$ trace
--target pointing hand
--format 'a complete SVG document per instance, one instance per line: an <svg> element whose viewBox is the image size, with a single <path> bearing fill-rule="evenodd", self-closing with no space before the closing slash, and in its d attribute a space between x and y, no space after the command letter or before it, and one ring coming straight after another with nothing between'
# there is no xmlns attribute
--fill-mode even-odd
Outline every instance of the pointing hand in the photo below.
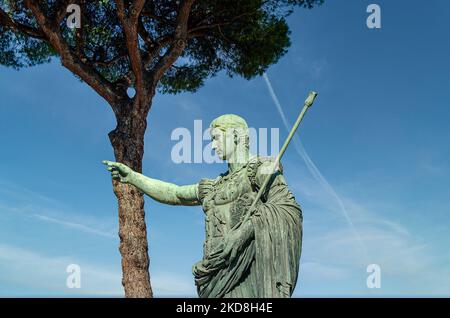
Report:
<svg viewBox="0 0 450 318"><path fill-rule="evenodd" d="M123 183L129 183L131 175L133 172L133 170L127 166L121 163L104 160L104 161L101 162L107 166L107 170L111 172L111 177L115 180L119 181Z"/></svg>

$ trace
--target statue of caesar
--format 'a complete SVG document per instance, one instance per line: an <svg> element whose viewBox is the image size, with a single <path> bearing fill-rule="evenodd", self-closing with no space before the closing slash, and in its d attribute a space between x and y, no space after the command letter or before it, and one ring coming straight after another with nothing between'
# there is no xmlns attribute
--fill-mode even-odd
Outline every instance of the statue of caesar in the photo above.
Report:
<svg viewBox="0 0 450 318"><path fill-rule="evenodd" d="M147 177L134 171L125 165L117 162L104 161L115 180L133 185L155 200L165 204L190 206L201 205L205 214L205 222L206 234L203 259L193 266L193 273L199 296L203 298L228 298L232 297L273 298L291 297L298 277L302 237L302 213L300 207L286 183L281 165L273 171L274 159L270 157L258 157L249 155L249 136L247 122L237 115L227 114L215 119L210 126L212 147L220 158L228 163L228 170L214 179L201 179L198 184L180 186ZM273 174L258 203L249 211L255 197L268 174ZM248 212L251 217L244 218Z"/></svg>

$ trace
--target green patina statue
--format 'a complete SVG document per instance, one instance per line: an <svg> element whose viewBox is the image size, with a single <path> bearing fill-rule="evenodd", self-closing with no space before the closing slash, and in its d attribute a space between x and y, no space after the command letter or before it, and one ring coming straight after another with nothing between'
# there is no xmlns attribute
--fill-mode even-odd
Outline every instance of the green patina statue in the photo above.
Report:
<svg viewBox="0 0 450 318"><path fill-rule="evenodd" d="M152 198L162 203L173 205L202 205L205 214L206 236L203 259L192 267L199 296L216 298L227 297L272 297L277 298L290 297L295 287L298 275L302 237L302 213L299 205L286 184L281 165L275 159L268 157L252 157L249 153L249 143L248 126L244 119L236 115L229 114L218 117L211 124L212 147L220 158L228 162L228 171L213 179L203 179L197 184L180 186L147 177L134 171L122 163L104 161L115 180L133 185ZM260 196L256 195L262 186Z"/></svg>

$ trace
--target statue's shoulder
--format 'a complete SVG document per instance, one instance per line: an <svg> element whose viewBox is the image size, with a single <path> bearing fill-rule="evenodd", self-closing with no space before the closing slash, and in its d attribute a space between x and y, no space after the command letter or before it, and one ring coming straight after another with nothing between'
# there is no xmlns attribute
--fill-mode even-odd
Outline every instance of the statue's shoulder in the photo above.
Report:
<svg viewBox="0 0 450 318"><path fill-rule="evenodd" d="M199 181L198 186L198 200L199 198L200 202L203 202L203 200L207 195L213 188L218 178L215 179L203 178Z"/></svg>
<svg viewBox="0 0 450 318"><path fill-rule="evenodd" d="M272 166L276 159L275 157L269 156L255 156L249 159L247 166L247 174L250 181L252 185L260 186L262 182L261 181L265 177ZM278 172L282 174L283 170L282 166L280 161Z"/></svg>

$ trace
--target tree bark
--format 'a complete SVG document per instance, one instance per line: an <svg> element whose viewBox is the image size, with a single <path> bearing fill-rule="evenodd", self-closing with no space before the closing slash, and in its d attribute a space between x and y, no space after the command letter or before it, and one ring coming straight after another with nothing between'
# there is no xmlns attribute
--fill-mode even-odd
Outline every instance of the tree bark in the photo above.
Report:
<svg viewBox="0 0 450 318"><path fill-rule="evenodd" d="M137 189L131 185L121 183L117 181L113 180L113 189L118 201L120 246L119 249L122 259L122 270L123 274L122 281L125 291L125 297L130 298L146 298L153 297L150 281L147 233L145 220L144 201L143 194ZM113 147L116 161L125 164L134 170L140 173L142 172L142 162L144 150L144 137L146 126L146 114L129 111L135 107L124 107L127 111L116 115L117 121L117 127L108 134Z"/></svg>

